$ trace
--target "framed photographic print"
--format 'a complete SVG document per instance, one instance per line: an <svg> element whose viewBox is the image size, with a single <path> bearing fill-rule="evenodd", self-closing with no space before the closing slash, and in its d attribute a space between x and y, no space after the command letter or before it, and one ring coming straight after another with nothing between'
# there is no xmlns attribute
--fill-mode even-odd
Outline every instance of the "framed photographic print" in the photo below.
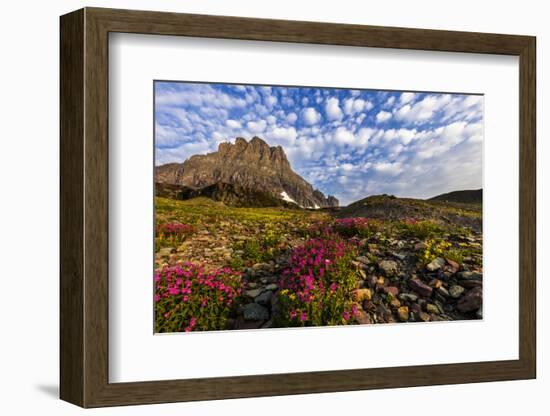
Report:
<svg viewBox="0 0 550 416"><path fill-rule="evenodd" d="M535 37L89 8L61 16L61 399L86 407L216 399L535 378L536 373L535 294Z"/></svg>

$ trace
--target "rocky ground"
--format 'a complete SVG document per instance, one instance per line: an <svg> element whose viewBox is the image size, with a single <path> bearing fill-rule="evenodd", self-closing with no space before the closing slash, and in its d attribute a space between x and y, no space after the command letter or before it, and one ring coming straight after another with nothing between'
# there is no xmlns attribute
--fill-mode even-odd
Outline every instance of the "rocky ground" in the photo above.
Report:
<svg viewBox="0 0 550 416"><path fill-rule="evenodd" d="M410 228L400 228L400 220L384 223L379 230L364 238L355 237L358 241L358 251L355 261L357 285L355 296L358 306L357 324L462 320L482 318L482 291L483 279L482 256L482 234L478 227L468 228L444 225L429 232L411 232ZM228 266L243 272L243 278L247 281L243 299L230 321L231 329L269 328L273 326L273 318L277 313L277 294L281 271L286 267L290 251L310 238L311 224L330 223L335 220L329 212L297 210L278 208L231 208L203 199L180 201L157 198L157 223L176 221L193 225L196 231L177 244L157 240L155 262L157 268L183 261L199 263L212 267Z"/></svg>

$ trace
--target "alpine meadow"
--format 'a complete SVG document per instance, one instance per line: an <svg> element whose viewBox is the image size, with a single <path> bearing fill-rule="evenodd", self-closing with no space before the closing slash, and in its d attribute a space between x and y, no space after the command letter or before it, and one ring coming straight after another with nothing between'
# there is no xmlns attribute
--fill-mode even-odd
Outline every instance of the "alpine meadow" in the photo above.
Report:
<svg viewBox="0 0 550 416"><path fill-rule="evenodd" d="M472 320L483 318L482 203L483 95L467 94L284 86L154 81L155 202L154 329L156 333L396 323Z"/></svg>

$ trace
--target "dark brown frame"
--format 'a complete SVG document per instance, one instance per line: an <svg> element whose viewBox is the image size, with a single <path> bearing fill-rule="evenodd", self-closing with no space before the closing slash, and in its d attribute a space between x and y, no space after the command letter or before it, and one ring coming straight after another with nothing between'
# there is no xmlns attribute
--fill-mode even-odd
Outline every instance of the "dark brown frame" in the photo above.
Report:
<svg viewBox="0 0 550 416"><path fill-rule="evenodd" d="M63 16L60 20L61 38L60 50L61 80L60 102L61 152L60 332L60 395L62 399L83 407L92 407L327 392L536 378L536 275L536 167L535 129L536 125L536 37L508 35L259 19L91 8L85 8ZM108 383L108 38L109 32L116 32L356 46L510 55L518 56L520 68L520 123L518 148L520 156L520 196L519 333L519 360L332 371L129 383Z"/></svg>

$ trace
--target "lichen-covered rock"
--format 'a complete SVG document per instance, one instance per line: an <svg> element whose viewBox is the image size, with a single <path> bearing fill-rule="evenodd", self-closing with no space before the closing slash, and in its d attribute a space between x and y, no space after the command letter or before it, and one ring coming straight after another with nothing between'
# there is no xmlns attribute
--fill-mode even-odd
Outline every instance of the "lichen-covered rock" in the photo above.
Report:
<svg viewBox="0 0 550 416"><path fill-rule="evenodd" d="M465 313L474 311L478 309L482 306L482 290L479 286L470 290L463 295L460 299L457 304L457 309L461 312Z"/></svg>

